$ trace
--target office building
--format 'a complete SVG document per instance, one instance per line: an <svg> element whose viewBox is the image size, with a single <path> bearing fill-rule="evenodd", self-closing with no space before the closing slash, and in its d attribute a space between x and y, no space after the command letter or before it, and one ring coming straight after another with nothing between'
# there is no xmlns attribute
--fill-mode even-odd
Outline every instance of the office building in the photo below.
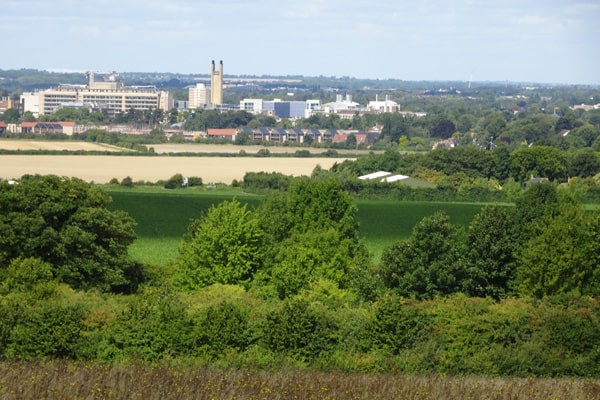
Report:
<svg viewBox="0 0 600 400"><path fill-rule="evenodd" d="M189 97L188 108L193 109L204 107L211 103L211 90L203 83L197 83L196 86L189 88Z"/></svg>
<svg viewBox="0 0 600 400"><path fill-rule="evenodd" d="M161 109L168 112L174 105L173 97L167 92L160 91L154 86L126 86L124 82L117 80L117 73L101 73L109 77L104 81L96 81L94 72L86 73L90 82L86 85L77 85L69 84L50 89L37 92L38 100L37 109L39 115L50 114L62 108L70 107L106 110L110 116L120 113L125 113L132 109L139 110ZM33 109L36 105L29 95L29 102L25 97L25 111L35 111L29 109L28 101Z"/></svg>

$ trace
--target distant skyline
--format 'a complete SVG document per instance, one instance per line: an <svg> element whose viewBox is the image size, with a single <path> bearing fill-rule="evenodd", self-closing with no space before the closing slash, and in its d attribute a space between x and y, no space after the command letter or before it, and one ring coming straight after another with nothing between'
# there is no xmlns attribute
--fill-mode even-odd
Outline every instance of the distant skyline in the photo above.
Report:
<svg viewBox="0 0 600 400"><path fill-rule="evenodd" d="M163 72L209 74L211 60L224 61L224 75L294 75L416 80L501 81L600 85L600 0L378 0L251 0L103 0L91 1L69 0L3 0L0 9L0 69L31 68L53 70L114 70L120 72Z"/></svg>

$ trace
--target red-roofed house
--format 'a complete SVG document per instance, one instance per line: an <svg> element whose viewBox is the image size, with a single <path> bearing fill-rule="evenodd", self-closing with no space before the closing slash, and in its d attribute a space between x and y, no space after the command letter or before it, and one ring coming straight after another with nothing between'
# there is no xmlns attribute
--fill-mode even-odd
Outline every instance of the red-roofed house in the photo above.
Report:
<svg viewBox="0 0 600 400"><path fill-rule="evenodd" d="M346 134L339 134L339 133L333 135L332 140L333 143L345 143L347 139L348 135Z"/></svg>
<svg viewBox="0 0 600 400"><path fill-rule="evenodd" d="M210 138L221 138L230 139L231 141L235 141L237 130L235 129L218 129L214 128L216 129L208 129L207 132L207 137Z"/></svg>
<svg viewBox="0 0 600 400"><path fill-rule="evenodd" d="M6 131L7 125L4 121L0 121L0 134L2 134Z"/></svg>

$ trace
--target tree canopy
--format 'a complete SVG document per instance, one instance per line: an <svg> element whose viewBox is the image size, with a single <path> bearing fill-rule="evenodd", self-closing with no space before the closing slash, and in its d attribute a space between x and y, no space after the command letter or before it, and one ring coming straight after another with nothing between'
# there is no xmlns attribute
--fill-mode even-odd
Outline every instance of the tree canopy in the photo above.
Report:
<svg viewBox="0 0 600 400"><path fill-rule="evenodd" d="M127 249L135 238L135 221L123 211L109 210L110 197L91 185L79 179L36 175L23 177L16 184L0 183L0 268L6 268L14 259L34 257L50 264L55 278L76 288L99 288L103 290L131 290L138 282L140 278L138 267L128 258Z"/></svg>

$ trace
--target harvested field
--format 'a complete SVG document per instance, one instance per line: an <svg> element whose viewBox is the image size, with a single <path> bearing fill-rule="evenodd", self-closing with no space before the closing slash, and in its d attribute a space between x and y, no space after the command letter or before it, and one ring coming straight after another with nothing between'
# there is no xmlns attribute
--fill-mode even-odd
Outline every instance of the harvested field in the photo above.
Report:
<svg viewBox="0 0 600 400"><path fill-rule="evenodd" d="M148 145L146 146L154 148L155 152L160 154L165 153L222 153L237 154L242 150L249 154L255 154L262 149L268 149L269 152L275 154L293 154L299 150L307 150L312 154L319 154L327 152L330 149L324 148L296 147L286 146L270 146L248 145L220 144L181 143L181 144L174 143L172 144L164 144ZM357 150L335 149L338 154L369 154L372 150Z"/></svg>
<svg viewBox="0 0 600 400"><path fill-rule="evenodd" d="M293 176L310 175L317 164L328 170L333 164L345 160L338 158L323 158L315 157L307 158L211 157L155 157L133 156L27 155L0 155L0 179L14 179L26 174L52 174L60 176L77 177L90 182L107 183L113 178L121 179L129 176L135 181L150 181L165 180L178 173L188 176L199 176L207 183L214 182L231 183L234 179L241 180L246 172L278 172Z"/></svg>
<svg viewBox="0 0 600 400"><path fill-rule="evenodd" d="M18 150L25 151L35 150L58 151L66 150L69 151L111 151L118 152L129 151L126 149L106 144L85 142L81 141L46 141L24 140L0 140L0 149L14 151Z"/></svg>

